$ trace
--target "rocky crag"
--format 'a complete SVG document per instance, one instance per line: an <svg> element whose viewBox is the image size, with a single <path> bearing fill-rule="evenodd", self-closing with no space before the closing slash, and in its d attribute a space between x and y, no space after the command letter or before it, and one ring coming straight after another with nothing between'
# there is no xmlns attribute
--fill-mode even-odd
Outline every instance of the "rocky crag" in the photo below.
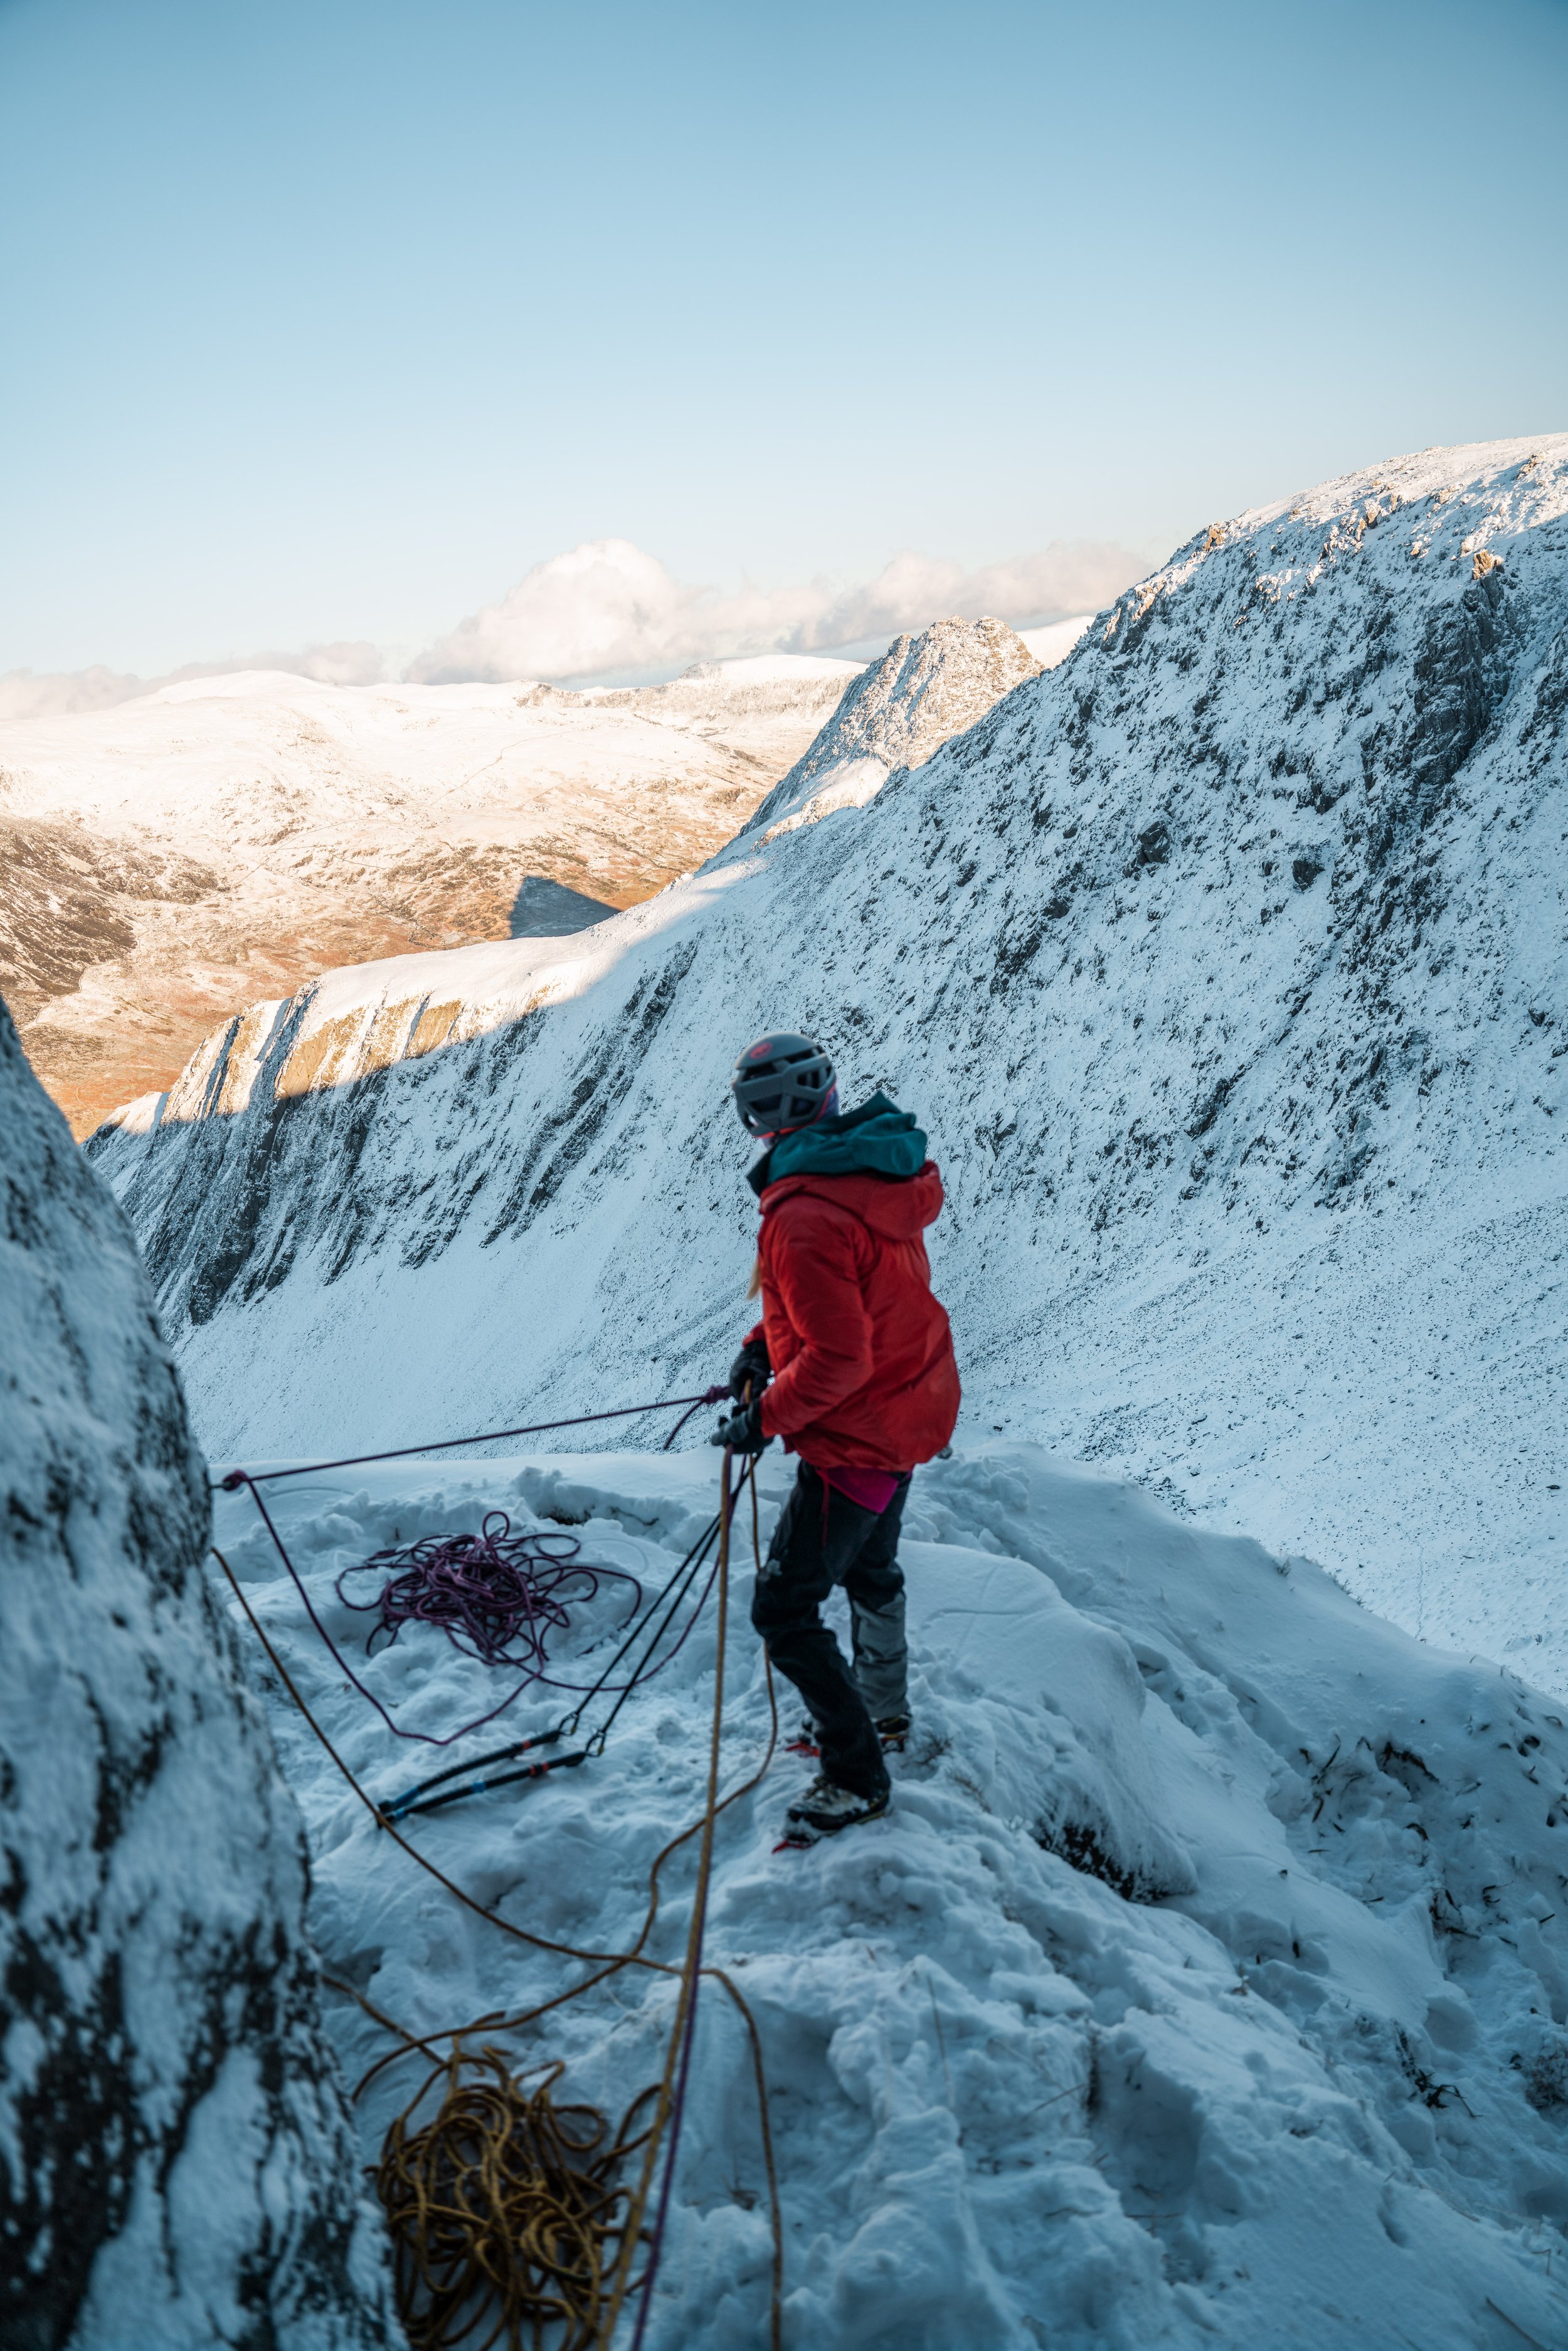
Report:
<svg viewBox="0 0 1568 2351"><path fill-rule="evenodd" d="M738 836L742 844L758 833L768 840L843 808L864 805L897 768L920 767L953 737L975 724L1014 687L1041 674L1042 665L1018 634L996 618L967 622L955 618L935 624L916 638L903 634L855 680L809 749L763 801Z"/></svg>
<svg viewBox="0 0 1568 2351"><path fill-rule="evenodd" d="M934 1259L958 1334L972 1425L1040 1437L1161 1489L1184 1510L1322 1559L1354 1589L1427 1637L1520 1656L1534 1680L1568 1687L1560 1591L1568 1396L1560 1340L1568 1219L1562 1146L1568 1056L1563 844L1568 833L1568 436L1406 456L1206 529L1094 622L1060 668L1024 682L921 766L902 765L868 801L786 830L778 816L693 879L570 943L471 951L362 968L214 1035L167 1102L147 1101L90 1145L133 1214L213 1446L309 1453L522 1419L722 1370L742 1311L752 1212L725 1081L736 1044L774 1024L821 1030L837 1052L847 1095L881 1082L922 1113L949 1190Z"/></svg>
<svg viewBox="0 0 1568 2351"><path fill-rule="evenodd" d="M201 1563L210 1522L207 1480L130 1232L27 1068L8 1013L0 1005L0 1454L5 1555L0 1583L0 1938L7 2033L0 2094L0 2334L9 2351L162 2350L372 2351L402 2339L389 2303L379 2227L361 2198L357 2147L318 2011L317 1970L302 1929L307 1866L298 1811L279 1779L262 1708L246 1691Z"/></svg>

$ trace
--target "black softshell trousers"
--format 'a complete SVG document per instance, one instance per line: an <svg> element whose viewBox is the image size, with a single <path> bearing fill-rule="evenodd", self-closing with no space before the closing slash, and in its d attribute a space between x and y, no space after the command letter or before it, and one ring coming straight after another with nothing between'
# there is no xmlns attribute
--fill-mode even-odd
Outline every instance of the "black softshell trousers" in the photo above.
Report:
<svg viewBox="0 0 1568 2351"><path fill-rule="evenodd" d="M874 1720L906 1712L907 1660L904 1630L904 1580L895 1554L910 1478L905 1472L887 1509L879 1515L854 1503L802 1462L758 1575L752 1604L752 1621L775 1667L795 1686L818 1728L823 1771L836 1784L865 1798L881 1797L891 1784ZM835 1584L843 1586L851 1609L855 1659L852 1668L819 1612Z"/></svg>

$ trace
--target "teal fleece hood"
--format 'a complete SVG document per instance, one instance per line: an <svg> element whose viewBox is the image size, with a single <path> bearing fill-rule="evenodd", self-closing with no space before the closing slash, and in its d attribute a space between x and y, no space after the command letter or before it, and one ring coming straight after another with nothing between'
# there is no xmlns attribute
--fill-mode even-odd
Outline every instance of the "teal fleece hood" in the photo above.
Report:
<svg viewBox="0 0 1568 2351"><path fill-rule="evenodd" d="M918 1175L927 1157L927 1136L916 1126L913 1113L904 1113L880 1091L856 1111L825 1119L783 1136L747 1170L747 1181L758 1197L768 1186L787 1176L810 1175L833 1176L870 1174L902 1181Z"/></svg>

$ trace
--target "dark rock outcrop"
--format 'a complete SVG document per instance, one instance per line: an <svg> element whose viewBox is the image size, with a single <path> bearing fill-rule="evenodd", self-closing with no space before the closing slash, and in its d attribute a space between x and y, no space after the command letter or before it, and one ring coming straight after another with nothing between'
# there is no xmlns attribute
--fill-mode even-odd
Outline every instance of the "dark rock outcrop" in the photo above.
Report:
<svg viewBox="0 0 1568 2351"><path fill-rule="evenodd" d="M299 1822L201 1566L210 1518L206 1478L130 1231L27 1067L7 1010L0 1004L0 1458L5 1557L0 1583L0 1938L5 2062L0 2079L0 2337L10 2351L165 2350L329 2351L395 2342L377 2227L359 2191L359 2155L319 2019L316 1970L302 1928L307 1873Z"/></svg>

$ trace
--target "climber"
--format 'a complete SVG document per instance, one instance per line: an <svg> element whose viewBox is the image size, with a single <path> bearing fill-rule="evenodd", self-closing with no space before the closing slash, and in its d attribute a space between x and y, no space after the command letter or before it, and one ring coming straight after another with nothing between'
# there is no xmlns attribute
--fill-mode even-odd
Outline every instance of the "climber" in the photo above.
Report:
<svg viewBox="0 0 1568 2351"><path fill-rule="evenodd" d="M728 1383L737 1405L712 1441L754 1455L777 1436L801 1463L758 1579L751 1615L773 1664L794 1684L812 1717L801 1744L821 1753L821 1773L789 1814L789 1841L807 1842L884 1813L892 1792L883 1749L901 1749L909 1729L903 1573L897 1560L898 1532L913 1469L948 1445L961 1394L946 1314L932 1294L923 1234L943 1207L941 1180L914 1119L879 1092L857 1110L841 1114L829 1055L803 1036L779 1033L759 1039L740 1056L731 1086L742 1123L767 1146L747 1176L762 1208L753 1295L760 1289L763 1318L744 1342ZM850 1599L853 1641L852 1670L818 1611L836 1583Z"/></svg>

